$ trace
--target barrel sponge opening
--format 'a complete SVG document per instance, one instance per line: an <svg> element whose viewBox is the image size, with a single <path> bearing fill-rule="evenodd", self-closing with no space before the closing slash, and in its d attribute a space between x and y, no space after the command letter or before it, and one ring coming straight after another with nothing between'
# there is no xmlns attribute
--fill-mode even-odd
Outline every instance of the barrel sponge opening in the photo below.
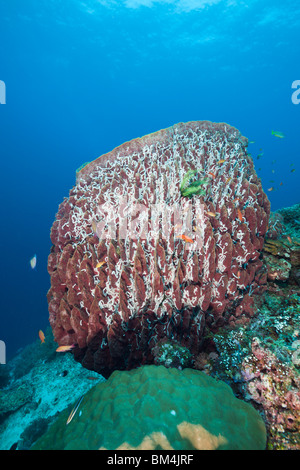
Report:
<svg viewBox="0 0 300 470"><path fill-rule="evenodd" d="M187 368L183 370L161 366L150 365L127 371L114 371L106 382L98 384L85 395L71 423L65 425L71 409L65 410L47 432L34 444L33 449L80 449L93 450L97 449L120 450L154 449L175 450L226 450L264 450L266 445L266 431L264 423L258 412L250 405L236 398L229 386L199 371Z"/></svg>

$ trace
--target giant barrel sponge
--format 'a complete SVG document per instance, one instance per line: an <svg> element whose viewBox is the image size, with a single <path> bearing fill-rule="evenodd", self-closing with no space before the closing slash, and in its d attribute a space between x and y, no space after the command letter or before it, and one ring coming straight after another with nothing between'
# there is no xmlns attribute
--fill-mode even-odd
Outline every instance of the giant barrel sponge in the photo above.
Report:
<svg viewBox="0 0 300 470"><path fill-rule="evenodd" d="M68 197L61 203L51 230L52 249L48 261L48 270L51 277L51 287L48 293L50 321L58 345L75 345L74 356L86 367L107 376L115 369L128 369L153 362L153 348L162 338L173 339L196 355L201 349L205 329L215 332L221 327L248 323L253 313L253 296L265 290L267 277L260 256L268 224L270 205L255 171L251 156L247 154L247 139L230 125L201 121L177 124L171 127L126 143L77 170L77 180Z"/></svg>
<svg viewBox="0 0 300 470"><path fill-rule="evenodd" d="M114 371L106 382L96 385L84 396L72 421L66 426L70 410L65 410L39 441L33 447L37 450L152 450L157 449L174 450L263 450L266 445L266 429L263 421L258 412L250 405L236 398L228 385L209 376L202 372L187 368L181 371L175 368L168 369L163 366L150 365L129 371Z"/></svg>

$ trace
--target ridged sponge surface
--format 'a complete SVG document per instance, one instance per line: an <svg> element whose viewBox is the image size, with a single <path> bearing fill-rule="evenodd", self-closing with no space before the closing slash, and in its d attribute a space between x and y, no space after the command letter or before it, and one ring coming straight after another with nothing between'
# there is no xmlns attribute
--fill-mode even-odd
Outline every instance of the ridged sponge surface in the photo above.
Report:
<svg viewBox="0 0 300 470"><path fill-rule="evenodd" d="M150 365L129 371L115 371L105 383L98 384L85 395L72 421L66 425L70 410L66 410L50 428L46 434L34 445L33 449L86 449L133 450L137 449L150 450L160 449L173 450L201 450L226 449L255 450L264 449L266 444L266 431L264 423L259 414L252 406L236 398L229 386L208 376L202 372L191 369L180 370L172 368L168 369L163 366Z"/></svg>

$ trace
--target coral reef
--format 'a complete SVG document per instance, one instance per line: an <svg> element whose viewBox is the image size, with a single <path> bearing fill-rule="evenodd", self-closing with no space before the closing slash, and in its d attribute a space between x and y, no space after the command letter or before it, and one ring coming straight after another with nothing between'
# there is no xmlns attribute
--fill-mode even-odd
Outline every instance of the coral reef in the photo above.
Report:
<svg viewBox="0 0 300 470"><path fill-rule="evenodd" d="M164 338L157 343L153 349L152 352L154 360L154 364L159 365L163 365L166 367L175 367L179 369L185 368L191 366L191 355L190 351L186 348L180 345L178 342Z"/></svg>
<svg viewBox="0 0 300 470"><path fill-rule="evenodd" d="M46 432L48 426L58 415L62 411L81 395L85 393L98 382L104 381L104 377L85 369L79 364L75 362L73 356L69 353L63 354L55 353L56 345L50 327L45 334L45 343L41 344L39 340L27 346L5 365L1 365L1 370L6 370L7 382L1 387L0 396L0 450L7 450L11 449L24 450L29 449L37 438Z"/></svg>
<svg viewBox="0 0 300 470"><path fill-rule="evenodd" d="M284 222L284 218L280 213L272 212L271 211L269 219L268 230L266 234L266 237L272 239L276 239L280 237L284 232L285 231Z"/></svg>
<svg viewBox="0 0 300 470"><path fill-rule="evenodd" d="M282 215L283 216L284 224L290 226L293 230L293 228L298 231L300 230L300 203L299 203L292 206L284 208L278 210L277 213Z"/></svg>
<svg viewBox="0 0 300 470"><path fill-rule="evenodd" d="M252 159L247 153L247 139L229 125L200 121L176 125L125 144L102 156L77 171L77 182L60 206L51 231L52 248L48 261L48 270L51 277L51 287L48 293L50 321L56 341L61 345L75 344L74 355L86 368L100 372L106 377L115 369L129 369L139 365L153 363L153 348L163 337L177 341L195 357L199 354L206 329L215 332L226 324L231 326L247 324L253 315L253 296L265 291L267 278L266 269L260 258L268 223L270 204L255 172Z"/></svg>
<svg viewBox="0 0 300 470"><path fill-rule="evenodd" d="M300 239L296 236L289 236L283 235L275 240L266 238L263 250L264 258L263 256L264 264L267 269L269 281L287 281L289 278L290 284L300 285Z"/></svg>
<svg viewBox="0 0 300 470"><path fill-rule="evenodd" d="M203 345L201 351L194 355L181 342L171 338L162 338L153 344L150 351L154 362L170 368L183 369L190 367L197 369L212 377L227 383L237 397L249 403L258 410L266 425L267 437L267 449L300 450L299 415L300 333L300 283L296 281L299 273L299 245L300 235L297 223L292 226L290 217L288 222L282 222L283 228L276 237L267 239L260 256L266 268L270 270L268 258L271 254L278 261L286 259L291 266L287 280L269 279L266 290L259 296L245 296L243 306L256 312L249 323L233 325L226 323L217 330L206 328L203 332ZM55 352L57 344L53 342L51 331L46 331L46 341L43 345L38 341L27 347L6 365L0 366L2 391L7 397L19 388L31 397L16 410L11 400L4 403L0 394L0 404L6 410L0 419L1 449L27 449L43 434L59 413L63 421L67 419L73 402L88 391L98 381L103 381L102 377L81 367L70 353L60 354ZM191 422L190 415L179 416L181 422L177 422L175 433L184 449L197 448L200 441L210 448L223 445L224 441L217 431ZM173 437L165 432L165 428L160 431L154 431L149 428L145 430L145 435L130 442L125 432L116 444L128 448L175 448ZM84 410L81 405L73 420L75 426L79 426ZM111 402L113 408L122 404L121 398L116 395ZM164 404L171 407L172 414L176 409L168 400L171 396L169 392ZM130 415L135 406L132 401L127 403ZM185 395L185 399L190 406L190 395ZM294 215L294 209L285 211ZM220 407L224 403L220 397ZM155 387L160 390L161 383Z"/></svg>
<svg viewBox="0 0 300 470"><path fill-rule="evenodd" d="M264 449L266 444L266 432L264 423L259 414L253 407L234 397L230 387L223 383L192 369L179 370L175 368L168 369L162 366L149 365L130 371L115 371L105 383L97 385L85 395L77 412L71 423L66 426L69 410L63 413L44 436L33 446L32 450L49 449L80 449L89 450L104 449L115 450L154 449L177 450L246 449Z"/></svg>
<svg viewBox="0 0 300 470"><path fill-rule="evenodd" d="M12 388L8 390L2 390L0 393L0 418L4 418L2 416L8 413L11 413L18 409L31 400L33 395L32 386L23 384L22 385Z"/></svg>
<svg viewBox="0 0 300 470"><path fill-rule="evenodd" d="M300 385L299 367L300 361L300 288L296 278L300 268L298 259L299 255L299 232L284 222L282 229L275 238L267 238L262 253L264 263L268 271L268 287L261 297L255 297L253 306L256 313L250 324L230 330L225 326L215 334L207 334L205 350L199 354L194 363L194 367L224 381L230 385L236 396L252 403L263 415L267 429L267 449L300 449L299 417ZM280 276L280 267L287 267L285 276ZM271 216L271 226L275 219ZM272 277L272 272L278 273Z"/></svg>
<svg viewBox="0 0 300 470"><path fill-rule="evenodd" d="M287 441L290 450L295 449L299 449L300 439L299 435L300 423L300 378L299 374L291 369L288 365L281 361L269 350L262 347L258 338L254 338L252 342L252 354L245 358L242 365L242 373L244 378L247 398L254 401L262 406L268 426L268 447L272 449L285 449Z"/></svg>

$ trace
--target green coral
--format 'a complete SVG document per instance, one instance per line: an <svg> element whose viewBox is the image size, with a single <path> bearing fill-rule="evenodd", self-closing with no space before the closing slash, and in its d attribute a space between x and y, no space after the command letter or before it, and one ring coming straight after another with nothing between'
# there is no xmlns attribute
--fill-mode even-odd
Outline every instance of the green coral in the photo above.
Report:
<svg viewBox="0 0 300 470"><path fill-rule="evenodd" d="M187 368L181 371L175 368L167 368L160 366L151 365L128 371L115 371L106 382L95 386L85 395L72 421L66 426L66 422L71 409L64 411L42 438L33 446L33 450L53 449L80 450L107 449L111 450L124 449L164 449L168 450L217 449L264 449L266 445L266 431L264 423L259 414L252 406L236 398L228 385L201 372Z"/></svg>
<svg viewBox="0 0 300 470"><path fill-rule="evenodd" d="M202 188L203 185L207 185L209 181L208 179L197 180L193 180L193 179L198 172L196 171L198 170L189 170L185 175L182 182L180 186L180 190L183 197L191 197L194 195L204 195L206 194L204 190Z"/></svg>

